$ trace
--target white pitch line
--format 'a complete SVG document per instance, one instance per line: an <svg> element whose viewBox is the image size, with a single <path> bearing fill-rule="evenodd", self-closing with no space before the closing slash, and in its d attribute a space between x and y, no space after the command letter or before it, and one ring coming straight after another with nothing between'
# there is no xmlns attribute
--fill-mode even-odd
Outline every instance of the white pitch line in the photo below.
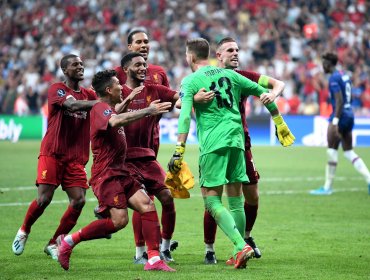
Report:
<svg viewBox="0 0 370 280"><path fill-rule="evenodd" d="M266 182L288 182L286 181L293 182L297 182L308 181L306 182L315 181L324 181L325 177L273 177L269 178L264 177L266 178L261 178L259 182L261 183ZM14 187L8 188L10 187L4 188L0 187L0 193L2 192L17 191L29 191L36 190L36 186L17 186L19 187ZM335 177L335 181L354 181L363 180L363 178L359 177Z"/></svg>
<svg viewBox="0 0 370 280"><path fill-rule="evenodd" d="M23 202L5 203L0 203L0 207L13 206L28 206L31 202L31 201L29 202ZM50 203L53 204L68 204L69 202L69 200L54 200ZM95 202L98 200L95 198L90 198L85 200L88 202Z"/></svg>
<svg viewBox="0 0 370 280"><path fill-rule="evenodd" d="M261 196L268 195L288 195L305 194L309 195L309 190L276 190L271 191L259 191ZM334 193L351 192L366 192L365 188L345 188L347 189L342 189L334 190ZM12 203L0 203L0 207L6 207L23 206L27 206L31 203L29 202L16 202ZM67 200L55 200L50 203L54 204L67 204L70 202ZM85 200L88 202L97 202L97 198L89 198ZM193 193L192 192L191 197L199 197L202 195L199 193ZM313 197L315 196L310 196Z"/></svg>

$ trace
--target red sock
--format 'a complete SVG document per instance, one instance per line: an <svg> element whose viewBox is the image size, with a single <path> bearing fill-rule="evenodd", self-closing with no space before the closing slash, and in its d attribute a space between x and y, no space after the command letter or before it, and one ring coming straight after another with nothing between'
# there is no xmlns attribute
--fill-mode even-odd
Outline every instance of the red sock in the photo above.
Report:
<svg viewBox="0 0 370 280"><path fill-rule="evenodd" d="M149 259L155 256L159 256L159 247L160 233L160 229L158 217L156 211L152 211L150 212L146 212L141 215L142 223L142 230L148 249L148 257Z"/></svg>
<svg viewBox="0 0 370 280"><path fill-rule="evenodd" d="M28 209L23 223L20 229L27 233L30 233L31 229L32 226L35 222L43 213L45 209L39 206L38 207L37 200L33 200L35 201L32 201Z"/></svg>
<svg viewBox="0 0 370 280"><path fill-rule="evenodd" d="M217 224L213 217L211 215L207 210L205 210L204 215L204 240L205 244L214 244L215 240L216 233L217 229Z"/></svg>
<svg viewBox="0 0 370 280"><path fill-rule="evenodd" d="M107 219L96 220L90 223L90 224L83 228L79 230L79 236L75 235L75 236L72 235L73 242L78 241L76 244L81 241L91 240L95 239L104 238L107 236L105 235L111 234L117 231L111 219L109 218L105 218Z"/></svg>
<svg viewBox="0 0 370 280"><path fill-rule="evenodd" d="M244 204L244 208L246 217L246 231L251 231L253 227L257 217L258 204L256 205L251 205L245 202Z"/></svg>
<svg viewBox="0 0 370 280"><path fill-rule="evenodd" d="M162 238L165 239L171 239L175 228L176 213L174 204L173 202L170 204L166 205L162 205L162 215L161 219L162 227Z"/></svg>
<svg viewBox="0 0 370 280"><path fill-rule="evenodd" d="M62 217L60 221L60 223L53 237L49 242L49 244L55 244L56 242L57 237L62 234L68 234L73 228L76 224L79 217L81 213L82 209L76 209L72 207L69 205L67 209Z"/></svg>
<svg viewBox="0 0 370 280"><path fill-rule="evenodd" d="M145 242L144 237L142 233L142 225L141 216L139 212L135 211L133 211L132 220L132 222L134 234L135 243L137 247L144 246L145 246Z"/></svg>

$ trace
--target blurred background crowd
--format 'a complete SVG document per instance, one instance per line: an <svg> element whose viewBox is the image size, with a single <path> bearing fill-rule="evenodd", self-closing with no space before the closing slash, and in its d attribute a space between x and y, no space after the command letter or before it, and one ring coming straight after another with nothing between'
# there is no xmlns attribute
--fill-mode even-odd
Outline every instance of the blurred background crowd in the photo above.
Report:
<svg viewBox="0 0 370 280"><path fill-rule="evenodd" d="M64 78L59 66L59 61L64 54L73 53L81 56L85 64L85 78L83 85L89 88L93 74L100 70L112 68L120 64L120 59L127 51L127 34L131 29L140 27L146 29L150 38L150 51L149 62L163 66L166 70L173 89L179 89L182 78L190 72L185 60L185 43L188 38L201 37L208 39L214 46L222 37L229 36L237 39L240 49L239 54L240 68L259 72L284 81L286 85L284 96L277 101L283 114L328 115L328 101L327 80L321 68L321 54L328 50L337 52L342 68L350 73L353 82L352 97L356 116L370 116L370 2L365 0L313 0L309 1L237 0L178 0L78 0L2 0L0 6L0 114L14 114L18 115L39 114L47 99L47 89L50 84ZM265 110L257 100L249 99L248 116L266 114Z"/></svg>

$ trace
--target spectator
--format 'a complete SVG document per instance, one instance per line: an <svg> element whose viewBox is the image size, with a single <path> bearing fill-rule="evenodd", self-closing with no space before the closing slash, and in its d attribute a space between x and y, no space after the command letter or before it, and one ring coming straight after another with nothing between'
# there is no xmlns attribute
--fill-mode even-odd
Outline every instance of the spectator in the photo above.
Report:
<svg viewBox="0 0 370 280"><path fill-rule="evenodd" d="M73 52L79 56L79 50L84 49L85 79L83 86L90 86L92 75L96 72L119 64L121 56L127 51L126 42L127 32L134 27L146 28L150 32L152 49L149 60L162 66L168 71L171 87L178 88L183 77L189 73L184 60L184 44L187 39L197 37L207 38L214 45L221 36L227 35L236 38L240 47L240 68L257 69L262 73L273 76L285 82L291 90L285 94L288 101L296 92L302 101L306 94L315 94L321 107L323 101L321 97L322 93L327 87L326 82L317 86L317 79L323 79L322 69L311 65L320 65L321 58L316 55L324 50L336 50L344 69L348 69L354 74L360 70L369 78L370 64L370 30L368 6L365 0L351 1L285 1L261 0L259 5L255 5L254 1L242 1L238 0L218 1L193 0L185 1L136 1L125 0L116 2L107 0L73 2L60 0L52 1L3 1L0 13L0 114L12 114L15 100L17 95L14 91L21 83L18 93L24 87L31 86L39 99L37 107L45 101L44 89L62 75L57 66L58 62L65 53ZM358 103L357 115L362 115L364 111L362 105ZM258 108L251 108L251 112L265 113ZM312 74L312 69L317 72L318 78ZM267 72L262 72L260 68L266 67ZM147 16L144 20L141 16L144 12Z"/></svg>

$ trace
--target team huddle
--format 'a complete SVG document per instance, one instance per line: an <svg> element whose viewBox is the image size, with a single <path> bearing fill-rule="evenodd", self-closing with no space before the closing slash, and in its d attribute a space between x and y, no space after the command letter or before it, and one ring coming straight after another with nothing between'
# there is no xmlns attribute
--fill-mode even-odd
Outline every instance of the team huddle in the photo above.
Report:
<svg viewBox="0 0 370 280"><path fill-rule="evenodd" d="M186 46L186 59L193 72L182 80L180 93L171 89L163 67L147 63L149 51L149 38L143 30L135 30L128 35L128 54L122 58L121 65L112 70L106 70L96 73L92 80L92 89L81 88L80 83L84 78L84 66L80 57L72 54L63 57L60 64L66 81L51 85L48 91L48 126L46 134L42 141L38 161L36 185L38 190L37 198L31 203L11 247L17 256L23 253L32 226L51 202L56 188L60 185L67 194L70 202L54 234L44 248L44 252L59 262L65 270L69 270L71 255L76 245L83 241L105 238L127 226L129 220L128 208L133 209L132 222L136 247L134 264L144 264L144 270L176 271L168 265L173 261L172 252L178 245L177 241L171 240L175 229L176 215L174 200L169 189L165 185L165 171L157 160L159 148L159 121L162 114L171 111L175 106L181 108L178 124L178 140L173 154L168 163L168 169L173 175L181 172L192 109L195 113L200 152L199 161L199 180L205 208L204 219L205 264L217 264L214 246L217 225L223 231L233 245L231 258L225 263L236 268L245 268L248 260L253 257L260 258L262 254L251 235L257 216L259 199L258 188L259 175L254 165L244 106L247 97L253 95L260 99L272 116L279 142L285 147L292 145L295 139L281 115L274 101L284 90L284 82L255 72L235 70L238 66L238 46L235 40L228 37L221 40L216 49L217 67L209 65L210 46L207 40L201 38L188 40ZM85 204L85 193L90 185L99 203L94 212L98 218L76 232L70 233L77 221ZM93 157L91 179L87 180L85 169L89 156L90 143ZM153 200L155 196L163 208L160 223ZM220 202L224 190L227 195L229 210Z"/></svg>

